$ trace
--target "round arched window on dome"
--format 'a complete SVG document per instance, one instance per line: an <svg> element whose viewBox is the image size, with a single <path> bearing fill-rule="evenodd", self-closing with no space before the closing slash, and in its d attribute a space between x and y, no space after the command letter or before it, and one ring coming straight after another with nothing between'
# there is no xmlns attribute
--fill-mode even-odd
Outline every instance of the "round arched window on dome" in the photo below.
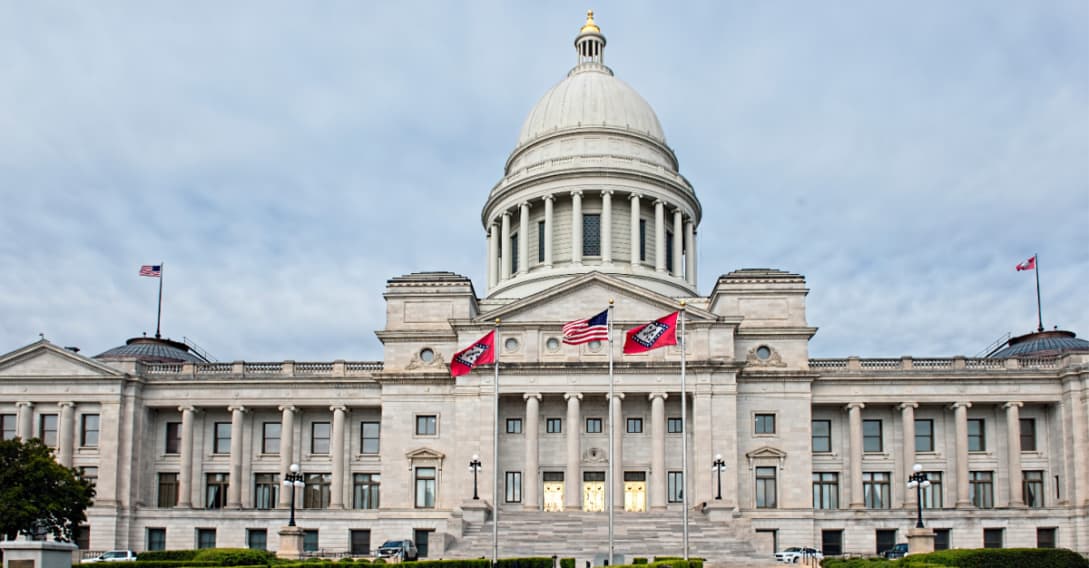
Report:
<svg viewBox="0 0 1089 568"><path fill-rule="evenodd" d="M765 361L771 358L772 353L771 348L765 345L762 345L757 348L755 352L756 356L759 360Z"/></svg>
<svg viewBox="0 0 1089 568"><path fill-rule="evenodd" d="M506 351L510 352L514 352L518 350L519 345L519 341L515 338L511 337L506 339L504 343L504 347Z"/></svg>
<svg viewBox="0 0 1089 568"><path fill-rule="evenodd" d="M422 362L427 363L431 363L434 359L434 351L430 348L422 348L419 353L419 358Z"/></svg>
<svg viewBox="0 0 1089 568"><path fill-rule="evenodd" d="M551 352L557 352L560 348L560 342L556 337L551 337L546 340L546 348Z"/></svg>

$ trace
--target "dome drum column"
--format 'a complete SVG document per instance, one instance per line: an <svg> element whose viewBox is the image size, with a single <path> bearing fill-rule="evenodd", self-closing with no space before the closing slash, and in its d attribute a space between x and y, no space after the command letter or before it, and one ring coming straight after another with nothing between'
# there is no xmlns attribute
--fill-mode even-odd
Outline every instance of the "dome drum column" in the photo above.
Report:
<svg viewBox="0 0 1089 568"><path fill-rule="evenodd" d="M505 281L511 278L512 263L511 236L511 215L509 211L502 212L501 231L501 239L500 243L501 253L501 281Z"/></svg>
<svg viewBox="0 0 1089 568"><path fill-rule="evenodd" d="M528 255L529 231L529 216L530 204L527 202L523 202L520 207L519 220L519 230L520 236L518 242L518 257L520 260L517 270L518 274L523 274L528 273L530 263Z"/></svg>
<svg viewBox="0 0 1089 568"><path fill-rule="evenodd" d="M612 251L612 210L611 199L614 191L608 190L602 192L601 231L601 256L603 264L611 264L613 260Z"/></svg>
<svg viewBox="0 0 1089 568"><path fill-rule="evenodd" d="M571 238L571 254L572 264L578 265L582 264L583 241L582 206L582 191L571 191L572 201Z"/></svg>
<svg viewBox="0 0 1089 568"><path fill-rule="evenodd" d="M630 253L630 263L633 273L641 261L640 254L641 250L640 215L640 195L636 193L632 193L629 197L631 205Z"/></svg>
<svg viewBox="0 0 1089 568"><path fill-rule="evenodd" d="M697 266L696 244L695 237L695 225L694 220L690 218L685 225L685 241L686 255L685 259L686 281L695 289L697 276L696 270Z"/></svg>
<svg viewBox="0 0 1089 568"><path fill-rule="evenodd" d="M544 217L544 221L545 225L544 230L544 264L546 268L551 268L553 264L553 234L554 230L553 215L554 201L555 199L553 195L544 196L544 204L545 208Z"/></svg>
<svg viewBox="0 0 1089 568"><path fill-rule="evenodd" d="M673 210L673 234L672 245L673 249L672 260L672 265L669 269L674 277L679 278L684 278L682 267L683 265L683 240L684 231L682 210L678 207Z"/></svg>
<svg viewBox="0 0 1089 568"><path fill-rule="evenodd" d="M655 211L655 271L663 273L667 271L666 262L666 240L665 235L664 202L660 200L654 201Z"/></svg>
<svg viewBox="0 0 1089 568"><path fill-rule="evenodd" d="M498 228L494 221L489 225L488 232L488 259L487 263L488 277L488 287L489 291L494 289L498 283L498 273L499 241Z"/></svg>

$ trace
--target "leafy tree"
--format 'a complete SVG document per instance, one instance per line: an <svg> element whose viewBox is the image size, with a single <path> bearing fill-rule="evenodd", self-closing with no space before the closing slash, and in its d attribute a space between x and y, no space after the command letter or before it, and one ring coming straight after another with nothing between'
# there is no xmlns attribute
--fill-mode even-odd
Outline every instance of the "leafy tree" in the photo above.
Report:
<svg viewBox="0 0 1089 568"><path fill-rule="evenodd" d="M19 439L0 441L0 536L10 540L21 534L29 536L50 532L56 540L72 541L77 527L86 520L85 511L92 503L95 492L91 482L81 477L74 469L64 467L55 461L51 449L35 438L25 442Z"/></svg>

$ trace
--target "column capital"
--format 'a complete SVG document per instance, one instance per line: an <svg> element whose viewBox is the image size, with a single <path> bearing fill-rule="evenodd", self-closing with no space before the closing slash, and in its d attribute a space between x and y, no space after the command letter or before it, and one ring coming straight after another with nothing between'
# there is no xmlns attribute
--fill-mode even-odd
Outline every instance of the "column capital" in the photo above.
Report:
<svg viewBox="0 0 1089 568"><path fill-rule="evenodd" d="M611 189L601 190L601 195L607 195L611 196L615 194L615 191Z"/></svg>
<svg viewBox="0 0 1089 568"><path fill-rule="evenodd" d="M1017 401L1011 401L1003 404L1003 409L1008 410L1012 408L1019 408L1023 406L1023 402Z"/></svg>
<svg viewBox="0 0 1089 568"><path fill-rule="evenodd" d="M197 412L197 408L193 405L183 405L178 407L178 411L183 413L187 412L194 413L192 412Z"/></svg>
<svg viewBox="0 0 1089 568"><path fill-rule="evenodd" d="M347 406L342 404L338 404L340 405L334 405L330 406L330 411L335 412L346 412L347 410Z"/></svg>
<svg viewBox="0 0 1089 568"><path fill-rule="evenodd" d="M919 405L915 402L903 402L896 407L902 411L908 408L917 409Z"/></svg>
<svg viewBox="0 0 1089 568"><path fill-rule="evenodd" d="M653 201L654 206L659 206L659 205L663 206L663 208L667 205L668 205L663 199L657 198Z"/></svg>
<svg viewBox="0 0 1089 568"><path fill-rule="evenodd" d="M662 392L653 392L648 395L648 400L652 401L657 398L659 398L664 401L664 400L668 399L668 393Z"/></svg>
<svg viewBox="0 0 1089 568"><path fill-rule="evenodd" d="M629 200L638 200L642 198L642 195L638 193L632 193L628 196Z"/></svg>
<svg viewBox="0 0 1089 568"><path fill-rule="evenodd" d="M75 406L75 403L71 401L63 401L58 403L58 407L62 408L71 408Z"/></svg>
<svg viewBox="0 0 1089 568"><path fill-rule="evenodd" d="M671 212L675 214L680 214L683 216L685 212L682 205L677 205L675 206L671 206Z"/></svg>
<svg viewBox="0 0 1089 568"><path fill-rule="evenodd" d="M539 393L524 393L523 398L523 399L527 401L532 398L537 400L539 403L542 399L542 395Z"/></svg>
<svg viewBox="0 0 1089 568"><path fill-rule="evenodd" d="M844 410L850 411L856 409L860 410L865 408L865 404L861 402L852 402L845 405Z"/></svg>
<svg viewBox="0 0 1089 568"><path fill-rule="evenodd" d="M574 190L576 191L571 191L570 194L573 197L577 197L581 198L583 194L584 193L580 190Z"/></svg>
<svg viewBox="0 0 1089 568"><path fill-rule="evenodd" d="M959 408L963 408L967 409L972 407L972 402L953 402L948 408L955 410Z"/></svg>
<svg viewBox="0 0 1089 568"><path fill-rule="evenodd" d="M231 405L226 408L230 412L237 412L244 413L248 411L246 407L242 405Z"/></svg>
<svg viewBox="0 0 1089 568"><path fill-rule="evenodd" d="M505 209L499 214L504 217L508 217L512 216L512 212L508 209Z"/></svg>
<svg viewBox="0 0 1089 568"><path fill-rule="evenodd" d="M542 200L543 202L554 201L556 197L552 194L548 194L544 196L543 195Z"/></svg>
<svg viewBox="0 0 1089 568"><path fill-rule="evenodd" d="M577 400L581 400L583 397L582 393L565 393L564 398L565 400L569 400L573 398Z"/></svg>
<svg viewBox="0 0 1089 568"><path fill-rule="evenodd" d="M531 202L527 200L528 201L523 201L520 205L521 208L530 209L532 206Z"/></svg>
<svg viewBox="0 0 1089 568"><path fill-rule="evenodd" d="M617 399L622 400L625 398L625 394L623 393L618 392L614 392L612 396ZM610 395L606 394L605 397L608 402L609 396Z"/></svg>
<svg viewBox="0 0 1089 568"><path fill-rule="evenodd" d="M34 403L27 401L20 401L15 403L16 408L32 408L34 405Z"/></svg>
<svg viewBox="0 0 1089 568"><path fill-rule="evenodd" d="M298 412L298 408L293 405L285 405L277 407L280 412L287 412L294 413Z"/></svg>

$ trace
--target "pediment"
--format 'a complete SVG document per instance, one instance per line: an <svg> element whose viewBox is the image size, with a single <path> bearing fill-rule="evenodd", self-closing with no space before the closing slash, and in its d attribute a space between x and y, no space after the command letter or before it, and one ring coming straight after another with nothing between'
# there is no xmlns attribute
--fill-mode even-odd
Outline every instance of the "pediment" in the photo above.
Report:
<svg viewBox="0 0 1089 568"><path fill-rule="evenodd" d="M421 447L406 453L406 458L410 461L414 461L433 460L440 461L446 458L444 454L436 450L425 447Z"/></svg>
<svg viewBox="0 0 1089 568"><path fill-rule="evenodd" d="M118 378L126 376L123 372L53 344L45 340L44 339L0 357L0 377L103 377Z"/></svg>
<svg viewBox="0 0 1089 568"><path fill-rule="evenodd" d="M767 458L776 459L781 459L786 457L788 455L783 451L770 446L765 446L746 453L746 457L753 459Z"/></svg>
<svg viewBox="0 0 1089 568"><path fill-rule="evenodd" d="M499 318L505 323L519 323L564 322L591 316L608 308L610 299L614 301L614 322L647 322L661 317L681 308L678 300L650 290L621 279L598 272L591 272L517 301L478 315L477 320L487 322ZM688 305L686 309L688 321L716 321L719 316L700 308Z"/></svg>

